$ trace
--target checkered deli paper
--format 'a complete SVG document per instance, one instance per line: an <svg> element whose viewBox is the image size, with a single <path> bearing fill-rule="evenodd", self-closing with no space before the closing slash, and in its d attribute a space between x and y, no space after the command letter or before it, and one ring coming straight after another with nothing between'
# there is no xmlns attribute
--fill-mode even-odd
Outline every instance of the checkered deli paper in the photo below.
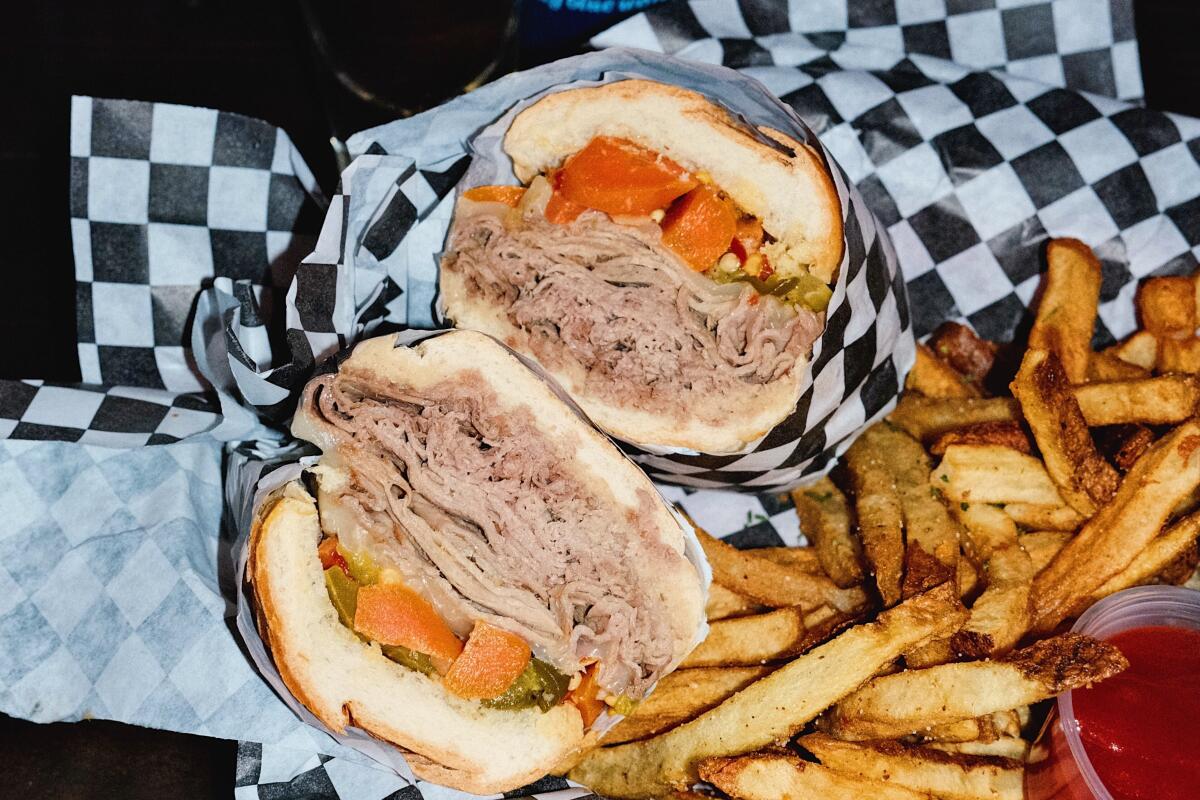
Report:
<svg viewBox="0 0 1200 800"><path fill-rule="evenodd" d="M287 411L287 398L336 331L306 331L302 319L334 303L337 295L303 291L295 263L311 250L322 204L287 136L269 125L221 111L78 97L73 108L71 210L79 295L80 357L87 386L0 381L0 589L0 711L40 722L102 716L147 726L242 740L234 792L239 798L461 798L431 784L410 785L299 721L250 666L233 632L232 536L220 526L223 468L263 470L298 457L284 442L244 442L223 455L217 439L262 438ZM963 319L992 339L1017 335L1037 282L1039 248L1048 236L1077 236L1096 248L1105 268L1097 347L1133 330L1132 294L1140 277L1195 270L1200 246L1200 121L1141 108L1137 49L1129 0L802 0L700 0L658 7L599 36L595 44L634 46L737 69L762 81L812 127L891 235L907 285L914 330L921 337L944 319ZM792 504L777 495L667 489L709 531L740 547L802 543ZM413 218L450 211L427 208L468 166L453 160L412 169L400 183ZM355 288L381 309L363 316L396 320L432 301L360 268ZM551 778L525 792L538 797L583 794ZM244 398L234 374L268 375L256 398ZM267 199L247 222L226 213L251 207L226 191ZM93 236L92 226L108 224L117 237ZM414 265L423 258L410 235ZM342 310L353 321L357 302Z"/></svg>

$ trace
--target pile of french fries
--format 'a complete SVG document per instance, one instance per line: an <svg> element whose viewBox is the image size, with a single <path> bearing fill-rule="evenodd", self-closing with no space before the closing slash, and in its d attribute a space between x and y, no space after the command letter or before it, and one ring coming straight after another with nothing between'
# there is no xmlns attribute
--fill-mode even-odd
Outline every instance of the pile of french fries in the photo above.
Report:
<svg viewBox="0 0 1200 800"><path fill-rule="evenodd" d="M1105 595L1144 583L1196 581L1200 527L1199 338L1200 276L1153 278L1142 285L1136 299L1142 330L1100 353L1090 349L1102 282L1100 265L1087 246L1073 240L1052 240L1033 326L1024 350L985 342L963 325L945 324L920 349L895 413L862 434L829 477L791 493L809 546L742 551L701 533L714 578L708 609L711 634L643 703L568 771L571 778L613 798L695 798L718 792L733 798L1022 799L1025 765L1040 716L1030 706L1121 672L1128 664L1113 645L1065 632L1083 610Z"/></svg>

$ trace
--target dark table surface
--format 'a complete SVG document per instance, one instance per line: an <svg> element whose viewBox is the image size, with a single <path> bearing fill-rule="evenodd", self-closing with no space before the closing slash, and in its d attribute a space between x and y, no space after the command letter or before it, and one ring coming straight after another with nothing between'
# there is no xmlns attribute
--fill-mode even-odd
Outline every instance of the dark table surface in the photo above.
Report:
<svg viewBox="0 0 1200 800"><path fill-rule="evenodd" d="M19 4L5 10L5 35L0 46L0 107L6 110L0 130L0 252L6 264L0 305L0 377L76 380L73 271L67 207L69 97L74 94L159 100L234 110L267 120L287 130L326 189L335 185L336 167L329 140L387 117L332 88L325 65L315 54L299 3L282 0L149 0L96 3L51 1ZM232 742L153 731L107 722L37 725L0 716L0 750L6 762L0 797L100 798L231 797L236 746ZM376 27L392 38L398 78L390 87L404 104L422 105L451 90L432 77L414 84L411 75L441 76L452 85L475 71L480 52L494 51L497 32L496 0L476 0L418 11L395 2L395 21ZM1200 16L1197 0L1136 0L1135 5L1148 106L1200 116L1200 51L1193 38ZM445 8L458 9L448 23Z"/></svg>

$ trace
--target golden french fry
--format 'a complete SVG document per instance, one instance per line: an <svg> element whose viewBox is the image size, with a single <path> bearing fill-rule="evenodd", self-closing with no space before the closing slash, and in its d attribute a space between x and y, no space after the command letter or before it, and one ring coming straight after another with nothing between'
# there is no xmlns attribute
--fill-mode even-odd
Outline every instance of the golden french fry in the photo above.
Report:
<svg viewBox="0 0 1200 800"><path fill-rule="evenodd" d="M602 744L611 745L648 737L668 729L713 707L770 672L772 668L763 666L690 669L679 669L665 676L658 684L653 693L640 703L631 714L605 733Z"/></svg>
<svg viewBox="0 0 1200 800"><path fill-rule="evenodd" d="M915 732L913 737L924 742L958 743L972 741L993 741L1000 737L992 714L940 724L928 726L921 730Z"/></svg>
<svg viewBox="0 0 1200 800"><path fill-rule="evenodd" d="M1096 319L1101 283L1101 265L1087 245L1075 239L1053 239L1048 244L1046 254L1048 268L1042 283L1042 295L1029 337L1029 348L1054 351L1060 359L1070 383L1083 383L1087 378L1090 344Z"/></svg>
<svg viewBox="0 0 1200 800"><path fill-rule="evenodd" d="M823 478L809 486L793 490L791 494L800 520L801 531L809 540L825 573L840 587L845 588L861 584L865 578L862 566L861 542L851 533L852 521L849 505L844 495L828 477Z"/></svg>
<svg viewBox="0 0 1200 800"><path fill-rule="evenodd" d="M890 422L923 442L930 442L945 433L974 424L1015 421L1020 419L1020 407L1015 399L1006 397L980 399L968 398L955 399L935 398L906 394L901 397L896 408L888 418Z"/></svg>
<svg viewBox="0 0 1200 800"><path fill-rule="evenodd" d="M1192 277L1175 276L1149 278L1138 287L1135 303L1144 329L1160 338L1178 338L1191 337L1197 328L1196 309L1196 291Z"/></svg>
<svg viewBox="0 0 1200 800"><path fill-rule="evenodd" d="M1004 736L989 742L977 741L955 742L929 742L925 746L929 748L951 753L958 753L966 755L993 756L1012 759L1022 763L1028 758L1030 743L1024 739L1017 737Z"/></svg>
<svg viewBox="0 0 1200 800"><path fill-rule="evenodd" d="M905 745L895 741L879 741L863 743L846 742L821 733L801 737L797 742L817 758L823 766L864 779L889 783L950 800L974 800L978 798L996 798L1020 800L1024 797L1024 771L1021 763L1007 758L991 756L968 756L920 746Z"/></svg>
<svg viewBox="0 0 1200 800"><path fill-rule="evenodd" d="M859 587L841 589L825 576L774 563L768 559L753 555L753 551L743 551L713 537L697 527L697 534L713 571L715 581L760 604L776 608L795 606L809 609L830 605L847 612L863 607L867 601L865 592Z"/></svg>
<svg viewBox="0 0 1200 800"><path fill-rule="evenodd" d="M1020 534L1018 538L1021 547L1028 555L1035 574L1045 567L1071 538L1071 534L1065 531L1049 530L1043 530Z"/></svg>
<svg viewBox="0 0 1200 800"><path fill-rule="evenodd" d="M1016 525L1002 510L990 505L976 503L953 506L955 515L964 528L966 543L987 576L987 587L972 606L970 618L951 640L951 648L957 655L975 658L1001 655L1011 650L1028 629L1032 621L1030 605L1031 583L1035 573L1029 557L1019 545Z"/></svg>
<svg viewBox="0 0 1200 800"><path fill-rule="evenodd" d="M1136 332L1123 342L1106 349L1104 353L1110 354L1123 361L1149 371L1154 369L1158 359L1158 349L1159 345L1157 337L1148 331L1143 330Z"/></svg>
<svg viewBox="0 0 1200 800"><path fill-rule="evenodd" d="M1011 503L1003 505L1003 510L1019 525L1027 529L1037 530L1076 531L1086 519L1068 505L1044 505L1025 503Z"/></svg>
<svg viewBox="0 0 1200 800"><path fill-rule="evenodd" d="M830 715L830 732L839 738L855 740L899 737L920 732L927 727L976 717L1047 699L1060 693L1100 681L1125 669L1129 664L1114 645L1077 634L1068 634L1039 641L1000 660L946 664L877 678L836 704Z"/></svg>
<svg viewBox="0 0 1200 800"><path fill-rule="evenodd" d="M933 800L932 795L884 782L856 777L805 761L793 754L778 750L730 758L710 758L701 763L699 773L701 777L732 797L742 800L779 800L783 798L821 798L825 800L858 800L865 797L874 800Z"/></svg>
<svg viewBox="0 0 1200 800"><path fill-rule="evenodd" d="M1182 339L1172 339L1163 337L1159 342L1158 357L1155 371L1195 374L1200 373L1200 339L1193 337Z"/></svg>
<svg viewBox="0 0 1200 800"><path fill-rule="evenodd" d="M696 780L696 764L707 757L741 754L788 739L821 712L906 652L933 638L950 635L966 618L951 585L946 584L880 613L874 621L855 626L783 666L697 718L654 738L589 752L571 772L570 777L602 795L623 798L655 797Z"/></svg>
<svg viewBox="0 0 1200 800"><path fill-rule="evenodd" d="M863 435L871 444L893 476L896 489L902 509L906 539L909 544L915 544L949 568L952 574L956 571L960 550L958 525L948 513L944 504L929 491L928 480L932 465L920 442L901 430L885 422L874 426Z"/></svg>
<svg viewBox="0 0 1200 800"><path fill-rule="evenodd" d="M1067 503L1085 516L1095 513L1096 508L1112 498L1120 481L1117 472L1097 451L1058 357L1054 351L1031 349L1026 352L1011 389L1021 404L1021 410L1043 456L1047 471Z"/></svg>
<svg viewBox="0 0 1200 800"><path fill-rule="evenodd" d="M1126 475L1115 498L1086 523L1034 580L1035 632L1051 631L1081 602L1113 576L1129 565L1160 531L1175 506L1189 497L1200 485L1200 458L1196 457L1200 444L1200 423L1189 421L1179 426L1152 446Z"/></svg>
<svg viewBox="0 0 1200 800"><path fill-rule="evenodd" d="M896 482L879 452L868 435L873 429L867 429L845 454L845 462L853 484L859 533L865 556L870 565L879 594L885 607L890 607L900 600L904 560L904 517Z"/></svg>
<svg viewBox="0 0 1200 800"><path fill-rule="evenodd" d="M915 362L905 381L906 390L919 392L925 396L947 398L981 397L979 388L939 358L925 345L918 343Z"/></svg>
<svg viewBox="0 0 1200 800"><path fill-rule="evenodd" d="M750 599L731 590L720 584L714 582L710 587L706 612L707 620L713 621L753 614L762 613L766 608Z"/></svg>
<svg viewBox="0 0 1200 800"><path fill-rule="evenodd" d="M1097 442L1099 447L1121 472L1127 472L1153 443L1155 439L1154 431L1144 425L1135 423L1112 426L1097 432Z"/></svg>
<svg viewBox="0 0 1200 800"><path fill-rule="evenodd" d="M767 613L711 622L708 636L682 661L681 668L753 665L783 659L795 653L803 646L808 632L804 620L804 612L798 607L780 608Z"/></svg>
<svg viewBox="0 0 1200 800"><path fill-rule="evenodd" d="M810 546L793 547L781 546L754 548L743 551L749 555L767 560L775 564L815 575L825 575L824 570L814 547Z"/></svg>
<svg viewBox="0 0 1200 800"><path fill-rule="evenodd" d="M1092 353L1088 365L1088 381L1116 381L1142 379L1150 377L1150 370L1122 360L1109 350Z"/></svg>
<svg viewBox="0 0 1200 800"><path fill-rule="evenodd" d="M1138 380L1091 383L1075 387L1073 392L1088 426L1104 426L1131 423L1158 424L1174 424L1192 416L1200 399L1200 385L1194 377L1181 375L1166 375Z"/></svg>
<svg viewBox="0 0 1200 800"><path fill-rule="evenodd" d="M1121 590L1150 582L1177 559L1187 554L1189 549L1195 551L1197 539L1200 535L1200 512L1190 515L1177 522L1153 540L1126 567L1103 583L1091 596L1077 608L1081 611L1092 603Z"/></svg>
<svg viewBox="0 0 1200 800"><path fill-rule="evenodd" d="M1022 426L1016 421L980 423L970 425L941 434L930 446L930 453L936 456L943 455L948 447L957 444L984 444L1004 446L1029 455L1032 451L1032 445Z"/></svg>
<svg viewBox="0 0 1200 800"><path fill-rule="evenodd" d="M1006 447L993 445L953 445L947 449L941 462L931 475L931 486L951 502L1016 504L1024 504L1057 507L1064 505L1063 499L1041 460Z"/></svg>

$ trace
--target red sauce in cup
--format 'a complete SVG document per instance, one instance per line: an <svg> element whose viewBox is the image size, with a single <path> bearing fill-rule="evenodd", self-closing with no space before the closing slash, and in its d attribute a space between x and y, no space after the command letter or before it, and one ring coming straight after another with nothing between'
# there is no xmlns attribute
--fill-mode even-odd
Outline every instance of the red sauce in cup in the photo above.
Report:
<svg viewBox="0 0 1200 800"><path fill-rule="evenodd" d="M1099 778L1115 800L1194 800L1200 797L1200 631L1168 626L1150 626L1121 631L1105 638L1121 650L1131 664L1127 670L1088 689L1073 692L1074 713L1084 748Z"/></svg>

